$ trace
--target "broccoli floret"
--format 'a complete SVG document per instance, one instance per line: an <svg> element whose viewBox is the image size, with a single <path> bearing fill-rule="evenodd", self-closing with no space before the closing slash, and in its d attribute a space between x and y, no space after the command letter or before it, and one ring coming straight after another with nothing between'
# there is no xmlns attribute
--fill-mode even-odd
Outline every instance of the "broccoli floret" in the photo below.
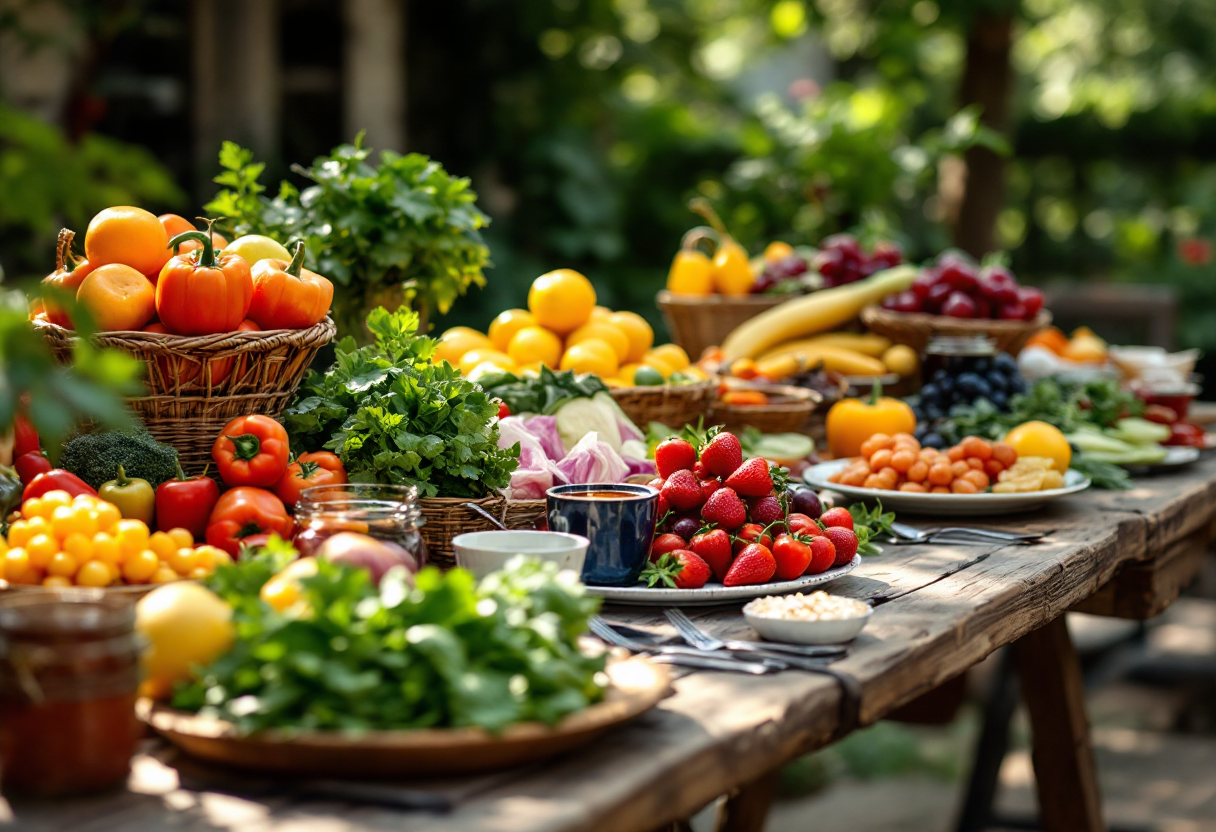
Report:
<svg viewBox="0 0 1216 832"><path fill-rule="evenodd" d="M146 431L111 431L82 434L65 443L59 462L61 467L75 474L94 488L116 478L118 466L122 465L127 476L146 479L154 488L177 475L178 452L173 448L156 442Z"/></svg>

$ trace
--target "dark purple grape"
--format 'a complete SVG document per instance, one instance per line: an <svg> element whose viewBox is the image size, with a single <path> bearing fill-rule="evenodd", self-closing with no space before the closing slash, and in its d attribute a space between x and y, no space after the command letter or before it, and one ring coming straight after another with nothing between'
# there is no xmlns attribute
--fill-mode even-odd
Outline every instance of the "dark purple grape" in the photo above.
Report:
<svg viewBox="0 0 1216 832"><path fill-rule="evenodd" d="M805 514L813 519L818 519L823 511L822 504L818 495L813 489L807 486L794 486L790 491L790 504L792 512Z"/></svg>
<svg viewBox="0 0 1216 832"><path fill-rule="evenodd" d="M702 522L699 518L685 517L675 522L672 527L672 532L686 540L690 540L698 531L702 527Z"/></svg>
<svg viewBox="0 0 1216 832"><path fill-rule="evenodd" d="M787 277L795 277L804 273L808 270L809 265L805 259L797 254L789 254L772 266L777 273Z"/></svg>
<svg viewBox="0 0 1216 832"><path fill-rule="evenodd" d="M870 258L872 262L878 264L879 269L891 268L903 263L903 254L899 245L891 241L882 240L876 243L873 248Z"/></svg>
<svg viewBox="0 0 1216 832"><path fill-rule="evenodd" d="M856 238L848 234L834 234L824 239L820 245L820 249L836 250L848 255L851 259L859 261L863 255L862 249Z"/></svg>

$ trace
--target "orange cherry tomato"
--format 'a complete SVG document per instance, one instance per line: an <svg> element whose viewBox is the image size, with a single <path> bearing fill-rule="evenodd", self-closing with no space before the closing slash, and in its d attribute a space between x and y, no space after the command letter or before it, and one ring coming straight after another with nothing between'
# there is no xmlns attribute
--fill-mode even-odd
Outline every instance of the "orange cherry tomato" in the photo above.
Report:
<svg viewBox="0 0 1216 832"><path fill-rule="evenodd" d="M307 328L321 321L328 312L333 298L334 286L329 280L302 267L305 250L304 242L300 241L296 244L291 263L276 259L266 259L257 262L252 268L253 295L247 316L265 330Z"/></svg>
<svg viewBox="0 0 1216 832"><path fill-rule="evenodd" d="M156 289L156 310L169 333L185 335L201 335L234 331L246 317L252 299L253 285L249 264L237 255L217 256L211 238L202 231L191 231L174 237L171 242L175 247L188 240L196 240L203 246L199 251L175 256L166 263L160 273Z"/></svg>
<svg viewBox="0 0 1216 832"><path fill-rule="evenodd" d="M288 465L286 471L275 487L275 492L288 507L294 507L298 501L302 490L317 486L346 484L347 477L344 467L339 457L331 452L321 451L301 454L296 461Z"/></svg>
<svg viewBox="0 0 1216 832"><path fill-rule="evenodd" d="M121 264L129 266L154 281L170 256L168 235L157 217L144 209L128 206L116 206L103 210L93 217L86 232L85 241L85 257L96 268L110 264Z"/></svg>

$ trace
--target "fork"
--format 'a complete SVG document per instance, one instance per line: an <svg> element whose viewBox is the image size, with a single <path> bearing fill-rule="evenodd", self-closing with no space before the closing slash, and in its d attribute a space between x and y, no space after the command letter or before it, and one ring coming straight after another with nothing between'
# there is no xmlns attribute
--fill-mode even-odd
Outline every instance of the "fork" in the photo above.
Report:
<svg viewBox="0 0 1216 832"><path fill-rule="evenodd" d="M774 657L784 661L792 657L813 658L839 658L847 654L847 648L840 646L808 646L738 640L724 640L716 638L697 627L687 615L677 608L666 608L663 613L685 641L700 650L711 651L726 649L732 651L754 653L762 655L780 654Z"/></svg>
<svg viewBox="0 0 1216 832"><path fill-rule="evenodd" d="M627 649L635 653L649 653L653 655L653 661L698 669L746 673L752 675L763 675L786 669L787 665L768 659L752 662L736 658L710 656L696 649L673 646L648 644L619 634L601 618L594 616L589 620L589 628L593 634L609 644Z"/></svg>
<svg viewBox="0 0 1216 832"><path fill-rule="evenodd" d="M900 522L892 522L889 527L894 536L917 543L934 542L940 537L958 535L986 538L1008 542L1029 543L1042 539L1045 535L1041 533L1020 533L1006 532L970 527L944 527L926 530L921 530Z"/></svg>

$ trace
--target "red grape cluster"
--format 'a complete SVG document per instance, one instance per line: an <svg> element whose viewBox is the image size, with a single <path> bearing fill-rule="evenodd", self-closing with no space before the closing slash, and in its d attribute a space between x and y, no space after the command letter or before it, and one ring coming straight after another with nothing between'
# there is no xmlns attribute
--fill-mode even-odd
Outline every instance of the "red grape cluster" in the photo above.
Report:
<svg viewBox="0 0 1216 832"><path fill-rule="evenodd" d="M752 294L767 293L789 293L790 287L783 285L791 281L799 284L794 291L805 291L806 287L802 283L802 276L809 270L809 262L797 252L793 252L774 262L766 263L764 270L755 280L750 290Z"/></svg>
<svg viewBox="0 0 1216 832"><path fill-rule="evenodd" d="M831 288L860 280L877 272L899 265L903 262L903 255L899 245L889 241L878 241L868 255L854 236L846 234L836 234L823 239L811 265L822 275L825 288Z"/></svg>
<svg viewBox="0 0 1216 832"><path fill-rule="evenodd" d="M1043 307L1043 294L1036 288L1019 286L1015 277L1009 269L1001 265L977 266L959 254L951 252L941 256L935 265L924 268L908 290L883 298L882 307L897 312L918 312L968 319L974 318L1025 321L1033 320Z"/></svg>

